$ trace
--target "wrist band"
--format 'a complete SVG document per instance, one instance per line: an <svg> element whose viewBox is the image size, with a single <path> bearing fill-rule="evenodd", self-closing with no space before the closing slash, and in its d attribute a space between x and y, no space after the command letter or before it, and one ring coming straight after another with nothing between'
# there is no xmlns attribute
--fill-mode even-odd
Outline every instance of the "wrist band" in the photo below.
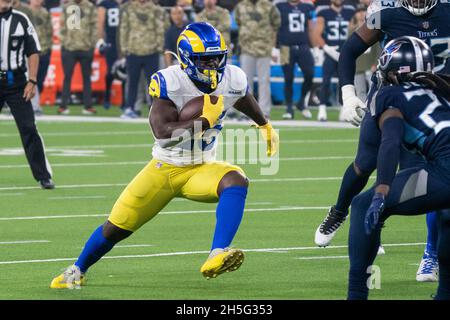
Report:
<svg viewBox="0 0 450 320"><path fill-rule="evenodd" d="M33 80L34 79L30 79L27 81L33 84L33 85L37 85L37 81Z"/></svg>

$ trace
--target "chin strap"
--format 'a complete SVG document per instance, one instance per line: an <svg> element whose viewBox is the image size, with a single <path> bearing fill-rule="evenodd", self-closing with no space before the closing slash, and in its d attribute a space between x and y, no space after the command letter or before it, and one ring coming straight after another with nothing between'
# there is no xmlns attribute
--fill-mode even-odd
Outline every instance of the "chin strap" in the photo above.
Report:
<svg viewBox="0 0 450 320"><path fill-rule="evenodd" d="M182 65L182 63L178 55L172 51L167 50L163 53L165 54L168 53L166 54L170 54L175 57L175 59L180 63L178 64Z"/></svg>
<svg viewBox="0 0 450 320"><path fill-rule="evenodd" d="M203 73L203 75L207 76L211 81L210 87L214 90L217 88L218 82L218 75L216 70L204 70ZM167 54L166 53L170 54L176 58L176 59L183 68L183 64L184 65L178 55L171 51L167 50L163 53Z"/></svg>

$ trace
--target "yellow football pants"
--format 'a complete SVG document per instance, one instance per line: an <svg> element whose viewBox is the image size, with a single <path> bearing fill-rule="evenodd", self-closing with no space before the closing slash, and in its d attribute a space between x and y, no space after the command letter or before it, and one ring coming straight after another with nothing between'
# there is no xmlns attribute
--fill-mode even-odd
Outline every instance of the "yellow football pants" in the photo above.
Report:
<svg viewBox="0 0 450 320"><path fill-rule="evenodd" d="M155 216L175 197L181 197L195 201L206 202L218 202L218 197L217 190L219 183L225 174L232 171L237 171L246 176L240 167L224 162L213 162L183 167L176 166L163 162L159 160L153 159L147 166L143 168L133 180L129 183L116 202L108 219L113 224L123 229L131 231L135 231L144 224Z"/></svg>

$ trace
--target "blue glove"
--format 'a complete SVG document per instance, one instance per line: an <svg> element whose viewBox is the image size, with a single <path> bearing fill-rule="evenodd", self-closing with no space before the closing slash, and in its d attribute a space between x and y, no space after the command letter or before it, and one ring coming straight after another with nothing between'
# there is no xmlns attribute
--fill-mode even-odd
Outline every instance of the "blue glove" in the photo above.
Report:
<svg viewBox="0 0 450 320"><path fill-rule="evenodd" d="M365 223L365 231L367 235L371 234L373 230L375 230L379 223L379 218L382 213L383 213L385 205L385 199L383 194L379 193L375 193L375 195L373 196L371 204L368 210L367 210L364 223Z"/></svg>

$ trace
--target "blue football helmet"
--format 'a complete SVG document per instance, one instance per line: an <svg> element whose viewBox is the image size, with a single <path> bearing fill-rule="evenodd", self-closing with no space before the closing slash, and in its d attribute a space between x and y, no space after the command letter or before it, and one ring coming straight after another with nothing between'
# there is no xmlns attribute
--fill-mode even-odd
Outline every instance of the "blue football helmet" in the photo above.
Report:
<svg viewBox="0 0 450 320"><path fill-rule="evenodd" d="M207 85L212 89L216 89L218 84L222 80L227 60L228 51L227 46L221 33L210 24L205 22L191 23L185 28L178 38L177 43L177 56L182 68L191 79Z"/></svg>
<svg viewBox="0 0 450 320"><path fill-rule="evenodd" d="M434 67L434 59L432 51L428 45L423 41L417 38L409 36L404 36L392 40L386 44L378 59L377 72L378 80L383 84L387 84L392 83L396 84L409 81L411 75L417 72L432 72Z"/></svg>

